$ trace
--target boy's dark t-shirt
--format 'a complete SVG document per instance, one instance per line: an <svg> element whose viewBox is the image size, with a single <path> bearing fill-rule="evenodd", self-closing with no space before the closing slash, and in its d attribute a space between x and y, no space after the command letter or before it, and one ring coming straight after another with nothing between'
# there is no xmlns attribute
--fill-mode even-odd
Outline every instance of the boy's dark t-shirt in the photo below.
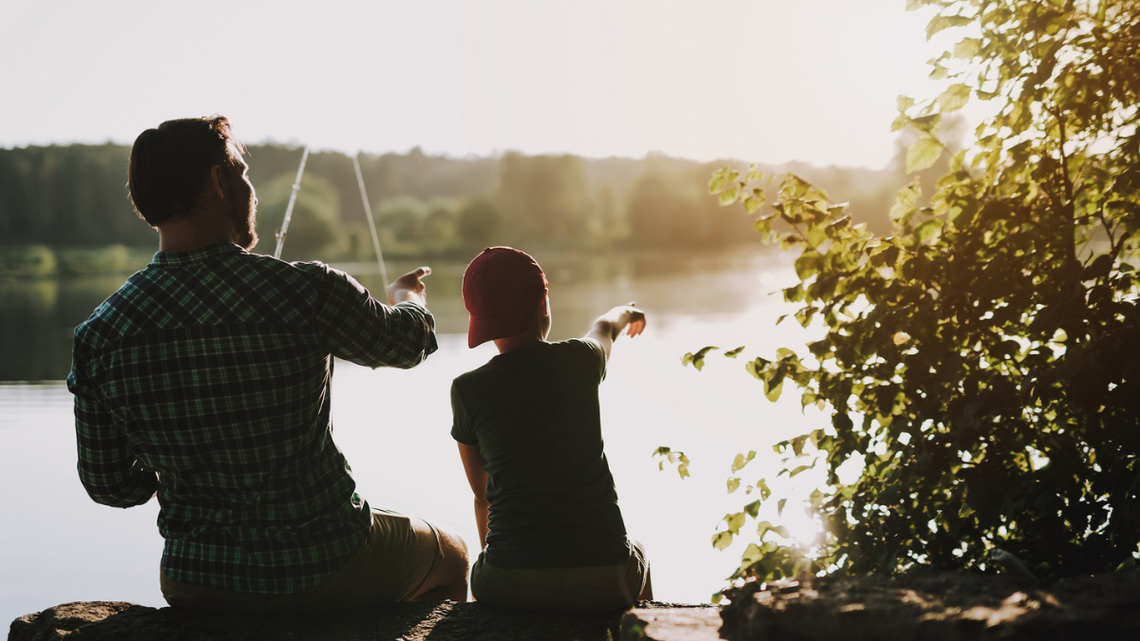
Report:
<svg viewBox="0 0 1140 641"><path fill-rule="evenodd" d="M605 373L605 355L594 341L573 339L554 343L541 342L492 358L486 365L455 378L451 391L454 420L451 435L461 443L479 446L488 476L486 492L490 507L485 561L501 568L579 567L618 564L628 559L627 538L613 480L603 449L597 388Z"/></svg>

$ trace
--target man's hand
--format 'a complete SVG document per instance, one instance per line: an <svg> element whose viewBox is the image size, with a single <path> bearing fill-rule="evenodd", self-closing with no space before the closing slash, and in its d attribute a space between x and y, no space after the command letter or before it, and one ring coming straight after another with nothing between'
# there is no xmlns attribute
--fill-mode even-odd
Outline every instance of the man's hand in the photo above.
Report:
<svg viewBox="0 0 1140 641"><path fill-rule="evenodd" d="M422 266L399 277L384 289L390 306L401 302L410 301L426 307L426 288L422 281L423 277L431 274L431 268L427 266Z"/></svg>

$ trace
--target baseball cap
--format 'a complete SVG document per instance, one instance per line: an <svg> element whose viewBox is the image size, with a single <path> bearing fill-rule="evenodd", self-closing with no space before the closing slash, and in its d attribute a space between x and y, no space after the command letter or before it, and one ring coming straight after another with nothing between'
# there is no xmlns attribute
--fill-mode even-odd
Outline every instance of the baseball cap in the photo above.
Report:
<svg viewBox="0 0 1140 641"><path fill-rule="evenodd" d="M509 247L498 246L486 248L470 262L464 274L462 288L465 305L470 315L468 345L473 348L487 341L517 335L523 332L533 320L538 305L547 290L548 283L540 266L528 253Z"/></svg>

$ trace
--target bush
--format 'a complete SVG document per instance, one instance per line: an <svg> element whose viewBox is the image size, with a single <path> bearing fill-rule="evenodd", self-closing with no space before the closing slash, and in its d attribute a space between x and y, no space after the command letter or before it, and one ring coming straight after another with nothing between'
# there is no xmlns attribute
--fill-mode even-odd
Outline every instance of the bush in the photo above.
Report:
<svg viewBox="0 0 1140 641"><path fill-rule="evenodd" d="M880 238L855 225L823 191L798 178L720 170L709 184L722 203L742 202L750 212L762 211L755 228L799 252L795 267L800 282L784 291L785 300L802 304L794 320L826 330L821 340L747 363L773 400L788 382L798 388L804 405L822 403L831 409L831 426L777 445L797 465L804 456L826 464L828 483L810 502L826 533L815 560L826 572L887 572L920 564L943 568L978 566L995 546L1017 555L1040 577L1132 568L1140 540L1140 320L1134 267L1140 259L1140 136L1136 129L1140 89L1140 9L1135 2L1101 2L1092 13L1085 3L1039 2L998 5L964 0L911 0L908 5L941 7L927 33L969 25L974 32L933 63L935 77L952 81L940 96L922 105L901 97L895 128L912 127L920 134L907 153L908 172L927 168L948 152L937 134L940 120L972 99L998 100L997 114L977 128L977 144L954 155L926 208L917 183L901 190L892 213L893 235ZM762 527L732 578L754 576L764 581L802 569L805 553L773 537L780 532ZM717 544L736 537L759 503L727 516ZM842 483L838 468L850 460L863 465L857 481ZM765 208L767 186L779 187L771 210ZM772 232L778 220L791 231Z"/></svg>

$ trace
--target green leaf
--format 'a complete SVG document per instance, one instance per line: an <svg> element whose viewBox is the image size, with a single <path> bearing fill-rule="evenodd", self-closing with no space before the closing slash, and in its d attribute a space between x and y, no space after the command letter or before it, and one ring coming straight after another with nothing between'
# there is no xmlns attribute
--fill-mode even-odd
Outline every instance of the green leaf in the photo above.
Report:
<svg viewBox="0 0 1140 641"><path fill-rule="evenodd" d="M972 19L964 16L950 16L936 15L927 25L926 31L927 41L936 34L946 29L966 25L972 22Z"/></svg>
<svg viewBox="0 0 1140 641"><path fill-rule="evenodd" d="M911 119L910 124L920 131L924 133L932 134L937 128L941 121L941 113L936 113Z"/></svg>
<svg viewBox="0 0 1140 641"><path fill-rule="evenodd" d="M778 401L782 391L783 380L774 386L771 386L766 379L764 383L766 397L769 401L774 402Z"/></svg>
<svg viewBox="0 0 1140 641"><path fill-rule="evenodd" d="M726 187L728 180L726 173L728 168L724 168L715 172L709 182L708 187L710 194L719 194Z"/></svg>
<svg viewBox="0 0 1140 641"><path fill-rule="evenodd" d="M763 558L763 553L760 547L755 543L749 543L741 558L743 566L749 566L759 561Z"/></svg>
<svg viewBox="0 0 1140 641"><path fill-rule="evenodd" d="M812 464L807 464L798 466L789 472L789 478L795 477L797 475L805 471L814 467L814 463Z"/></svg>
<svg viewBox="0 0 1140 641"><path fill-rule="evenodd" d="M724 355L726 357L735 359L745 348L745 346L741 346L739 347L725 352Z"/></svg>
<svg viewBox="0 0 1140 641"><path fill-rule="evenodd" d="M786 505L788 498L783 498L778 501L777 508L777 513L782 516L782 513Z"/></svg>
<svg viewBox="0 0 1140 641"><path fill-rule="evenodd" d="M818 273L820 265L820 255L814 251L805 251L795 262L795 268L797 276L801 281L805 280Z"/></svg>
<svg viewBox="0 0 1140 641"><path fill-rule="evenodd" d="M757 518L761 501L758 500L748 504L743 507L744 514L745 513L753 518Z"/></svg>
<svg viewBox="0 0 1140 641"><path fill-rule="evenodd" d="M754 459L756 452L753 450L746 455L737 453L736 455L730 471L734 473L740 470L749 462Z"/></svg>
<svg viewBox="0 0 1140 641"><path fill-rule="evenodd" d="M739 487L741 482L738 477L729 477L727 480L727 493L731 494L735 492Z"/></svg>
<svg viewBox="0 0 1140 641"><path fill-rule="evenodd" d="M919 242L929 245L937 241L940 236L944 224L941 219L932 219L923 222L915 231L915 235Z"/></svg>
<svg viewBox="0 0 1140 641"><path fill-rule="evenodd" d="M911 173L931 167L938 159L941 156L942 148L938 140L929 134L924 134L910 146L907 156L907 165L906 169L907 173Z"/></svg>
<svg viewBox="0 0 1140 641"><path fill-rule="evenodd" d="M728 531L734 534L739 534L740 529L745 523L745 512L739 512L727 515L723 518L728 527Z"/></svg>
<svg viewBox="0 0 1140 641"><path fill-rule="evenodd" d="M731 545L733 538L733 534L730 532L716 532L712 538L712 545L717 549L722 551Z"/></svg>
<svg viewBox="0 0 1140 641"><path fill-rule="evenodd" d="M723 206L729 205L735 202L739 196L740 190L739 184L735 183L727 188L719 194L719 203Z"/></svg>
<svg viewBox="0 0 1140 641"><path fill-rule="evenodd" d="M960 59L970 59L976 56L981 52L982 46L982 40L975 38L964 38L954 46L953 57Z"/></svg>
<svg viewBox="0 0 1140 641"><path fill-rule="evenodd" d="M939 95L937 101L943 113L958 110L965 106L968 102L970 95L970 87L963 83L956 83L948 88Z"/></svg>
<svg viewBox="0 0 1140 641"><path fill-rule="evenodd" d="M705 356L710 351L720 349L715 346L707 346L694 353L687 353L681 358L683 366L691 364L699 371L703 369Z"/></svg>
<svg viewBox="0 0 1140 641"><path fill-rule="evenodd" d="M914 99L910 97L902 95L897 96L897 108L900 113L906 111L912 107L915 103Z"/></svg>
<svg viewBox="0 0 1140 641"><path fill-rule="evenodd" d="M761 500L766 500L770 497L772 492L765 479L761 477L756 483L756 489L760 492Z"/></svg>

